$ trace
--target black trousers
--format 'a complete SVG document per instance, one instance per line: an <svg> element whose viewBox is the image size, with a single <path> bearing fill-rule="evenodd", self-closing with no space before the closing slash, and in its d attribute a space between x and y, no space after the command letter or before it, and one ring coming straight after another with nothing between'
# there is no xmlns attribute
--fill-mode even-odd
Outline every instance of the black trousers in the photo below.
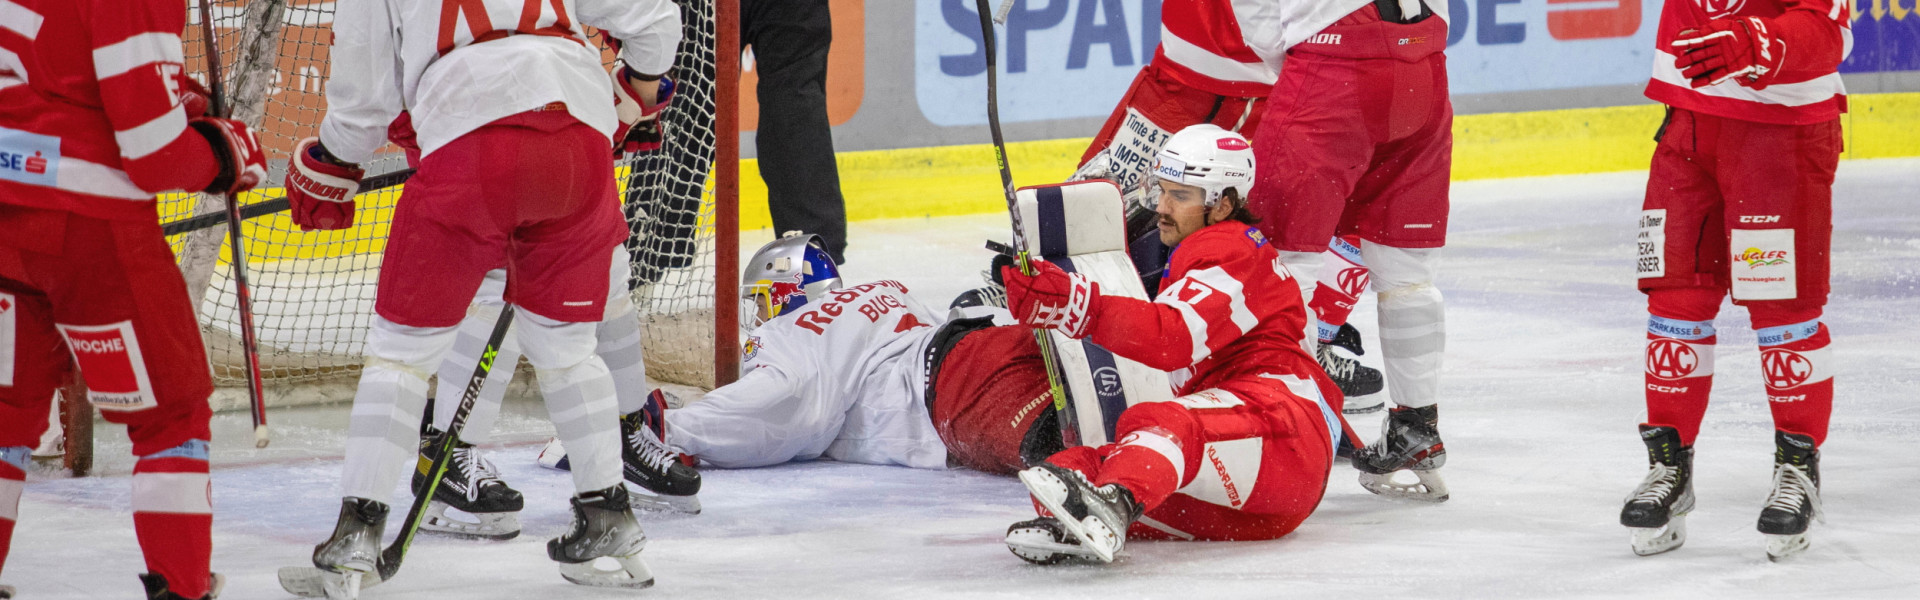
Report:
<svg viewBox="0 0 1920 600"><path fill-rule="evenodd" d="M826 105L825 81L832 34L828 0L741 0L741 44L753 47L754 69L758 75L759 121L757 125L756 148L762 177L769 190L770 211L776 235L795 230L821 235L836 262L844 262L846 219Z"/></svg>

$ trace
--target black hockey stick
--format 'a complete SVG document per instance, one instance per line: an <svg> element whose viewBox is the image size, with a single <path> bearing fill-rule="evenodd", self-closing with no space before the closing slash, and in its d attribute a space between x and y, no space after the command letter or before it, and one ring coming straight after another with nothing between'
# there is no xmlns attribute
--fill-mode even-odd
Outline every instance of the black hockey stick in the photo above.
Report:
<svg viewBox="0 0 1920 600"><path fill-rule="evenodd" d="M1034 272L1010 169L997 107L997 52L993 23L1002 21L1013 1L1007 0L997 13L989 13L989 0L976 0L983 38L987 83L987 106L988 122L1013 231L1012 246L1018 267L1024 273L1031 276ZM1081 445L1075 412L1072 401L1065 386L1052 341L1045 330L1033 329L1047 373L1048 381L1063 439L1068 447Z"/></svg>
<svg viewBox="0 0 1920 600"><path fill-rule="evenodd" d="M162 224L163 234L168 237L229 223L232 218L226 211L180 219ZM354 194L365 194L396 186L406 182L416 173L413 168L404 168L395 171L365 178L360 183ZM290 201L283 196L241 206L240 213L241 219L249 219L290 210Z"/></svg>
<svg viewBox="0 0 1920 600"><path fill-rule="evenodd" d="M395 540L385 548L377 562L374 579L361 581L358 590L390 580L398 571L422 520L426 510L449 466L454 447L490 373L513 318L514 308L508 303L502 309L448 427L429 443L439 451L428 472L427 485L415 498ZM283 567L278 574L281 584L287 592L304 597L325 597L326 579L334 573L315 567Z"/></svg>
<svg viewBox="0 0 1920 600"><path fill-rule="evenodd" d="M241 330L256 448L264 448L271 442L267 425L249 283L247 279L240 214L237 199L230 194L217 194L227 209L230 264L235 285L237 310ZM218 43L210 12L211 0L199 0L199 9L209 82L210 112L222 118L231 116L225 102Z"/></svg>

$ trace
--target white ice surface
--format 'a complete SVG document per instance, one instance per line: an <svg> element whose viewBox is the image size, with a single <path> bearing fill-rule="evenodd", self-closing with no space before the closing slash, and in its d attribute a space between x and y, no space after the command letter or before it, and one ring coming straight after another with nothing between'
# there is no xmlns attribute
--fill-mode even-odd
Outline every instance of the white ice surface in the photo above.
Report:
<svg viewBox="0 0 1920 600"><path fill-rule="evenodd" d="M1723 313L1718 386L1697 446L1697 505L1687 546L1665 556L1635 558L1616 519L1621 500L1644 472L1644 454L1633 428L1645 414L1639 390L1645 302L1633 287L1631 255L1644 172L1456 184L1450 249L1440 282L1449 302L1451 342L1442 387L1452 501L1437 506L1389 502L1360 490L1351 469L1337 465L1320 511L1286 539L1256 543L1135 543L1121 563L1104 567L1032 568L1009 554L998 540L1006 525L1031 513L1016 481L979 474L818 463L739 471L707 470L701 516L644 518L657 588L635 593L581 588L562 581L541 545L566 527L568 478L533 466L534 444L550 432L535 405L509 405L492 458L528 499L522 538L499 544L421 537L396 580L362 596L373 599L578 597L583 598L1258 598L1305 597L1561 598L1565 597L1920 598L1920 466L1913 442L1920 437L1920 201L1920 159L1844 162L1835 191L1834 293L1828 314L1838 368L1832 435L1822 454L1827 523L1814 526L1812 551L1790 563L1768 564L1754 523L1769 484L1771 428L1746 311L1729 305ZM252 450L244 413L215 417L215 568L229 577L228 599L286 599L273 577L278 566L307 564L310 547L328 534L336 514L344 406L276 411L274 447ZM129 523L127 449L121 428L102 426L99 477L66 480L38 472L28 485L4 580L28 599L135 597L142 564ZM1003 215L855 223L850 248L849 279L898 278L935 303L976 285L987 256L979 241L1007 234ZM1362 302L1356 322L1372 342L1371 302ZM1377 416L1354 421L1363 436L1376 436Z"/></svg>

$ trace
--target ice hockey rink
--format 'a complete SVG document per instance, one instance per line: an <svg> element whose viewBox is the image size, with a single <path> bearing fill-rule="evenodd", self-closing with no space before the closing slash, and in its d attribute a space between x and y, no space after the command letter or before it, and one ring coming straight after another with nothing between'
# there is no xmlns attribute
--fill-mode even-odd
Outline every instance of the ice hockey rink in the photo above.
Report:
<svg viewBox="0 0 1920 600"><path fill-rule="evenodd" d="M1456 183L1450 245L1439 282L1448 300L1450 342L1443 377L1441 430L1451 449L1445 473L1453 499L1438 506L1390 501L1362 491L1350 466L1336 464L1321 508L1297 532L1279 541L1243 543L1138 542L1113 566L1036 567L1012 557L999 540L1007 525L1032 513L1017 481L965 471L938 472L820 462L750 470L706 470L702 515L643 515L657 587L637 592L579 587L562 581L542 545L567 526L568 476L536 467L533 456L550 431L533 402L510 403L488 456L527 498L523 536L504 543L420 537L396 579L362 594L370 599L643 598L1528 598L1649 597L1722 598L1920 598L1920 481L1920 235L1920 158L1843 162L1834 191L1833 294L1827 314L1839 367L1831 435L1822 455L1826 523L1814 525L1812 550L1787 563L1768 563L1754 524L1770 484L1772 433L1746 310L1729 305L1722 313L1717 389L1697 446L1697 502L1686 546L1664 556L1635 557L1617 520L1621 500L1643 475L1646 456L1633 428L1645 414L1640 391L1645 314L1631 264L1644 172ZM228 577L227 600L288 599L274 577L278 567L304 564L335 521L346 406L275 410L274 446L255 451L244 412L215 416L213 496L216 509L213 568ZM31 475L4 580L32 600L135 597L142 567L128 509L130 456L121 428L101 426L97 477L70 480L46 471ZM976 285L989 256L980 242L1008 236L1004 214L854 223L845 274L850 281L897 278L932 305ZM1372 304L1365 300L1354 320L1373 346ZM1378 412L1352 421L1363 438L1378 436Z"/></svg>

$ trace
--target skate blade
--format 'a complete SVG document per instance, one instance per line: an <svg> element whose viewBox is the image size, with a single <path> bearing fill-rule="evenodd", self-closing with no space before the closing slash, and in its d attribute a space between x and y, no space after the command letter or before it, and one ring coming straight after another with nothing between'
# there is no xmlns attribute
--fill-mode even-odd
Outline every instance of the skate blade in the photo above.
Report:
<svg viewBox="0 0 1920 600"><path fill-rule="evenodd" d="M1005 542L1011 552L1025 561L1040 565L1053 565L1068 561L1083 562L1096 562L1098 558L1079 545L1055 541L1051 532L1043 529L1012 530L1006 535Z"/></svg>
<svg viewBox="0 0 1920 600"><path fill-rule="evenodd" d="M697 495L679 496L656 494L637 485L629 485L629 504L636 510L651 512L663 512L689 514L699 514L702 508Z"/></svg>
<svg viewBox="0 0 1920 600"><path fill-rule="evenodd" d="M1394 481L1394 475L1399 472L1376 474L1362 471L1359 476L1359 483L1367 490L1377 495L1397 499L1435 503L1447 501L1451 497L1444 481L1435 470L1411 470L1417 478L1417 482L1405 483Z"/></svg>
<svg viewBox="0 0 1920 600"><path fill-rule="evenodd" d="M327 598L331 600L355 600L358 592L383 582L377 572L349 571L345 573L338 573L313 567L282 567L277 574L284 590L297 596L308 598Z"/></svg>
<svg viewBox="0 0 1920 600"><path fill-rule="evenodd" d="M558 563L559 570L563 578L572 583L584 586L635 589L651 587L655 581L653 575L638 553L616 557L605 557L581 563ZM595 563L603 560L610 560L617 563L617 567L609 569L598 568Z"/></svg>
<svg viewBox="0 0 1920 600"><path fill-rule="evenodd" d="M465 539L505 541L517 537L522 532L515 513L463 513L475 519L470 521L457 518L446 514L451 507L439 501L433 501L419 527L421 531Z"/></svg>
<svg viewBox="0 0 1920 600"><path fill-rule="evenodd" d="M1061 523L1063 527L1080 542L1080 553L1099 563L1112 563L1123 542L1116 534L1096 517L1090 515L1080 520L1073 519L1063 503L1067 495L1068 484L1047 470L1036 468L1019 471L1019 477L1034 498Z"/></svg>
<svg viewBox="0 0 1920 600"><path fill-rule="evenodd" d="M1344 402L1342 412L1347 415L1357 415L1373 413L1384 409L1385 403L1383 399L1375 398L1370 394L1363 396L1348 396Z"/></svg>
<svg viewBox="0 0 1920 600"><path fill-rule="evenodd" d="M1683 516L1672 516L1666 526L1646 528L1632 528L1631 548L1637 556L1650 556L1670 551L1680 547L1685 543L1686 533Z"/></svg>
<svg viewBox="0 0 1920 600"><path fill-rule="evenodd" d="M1810 541L1805 533L1785 535L1766 534L1766 548L1768 559L1773 562L1778 562L1792 558L1802 553L1810 547Z"/></svg>

